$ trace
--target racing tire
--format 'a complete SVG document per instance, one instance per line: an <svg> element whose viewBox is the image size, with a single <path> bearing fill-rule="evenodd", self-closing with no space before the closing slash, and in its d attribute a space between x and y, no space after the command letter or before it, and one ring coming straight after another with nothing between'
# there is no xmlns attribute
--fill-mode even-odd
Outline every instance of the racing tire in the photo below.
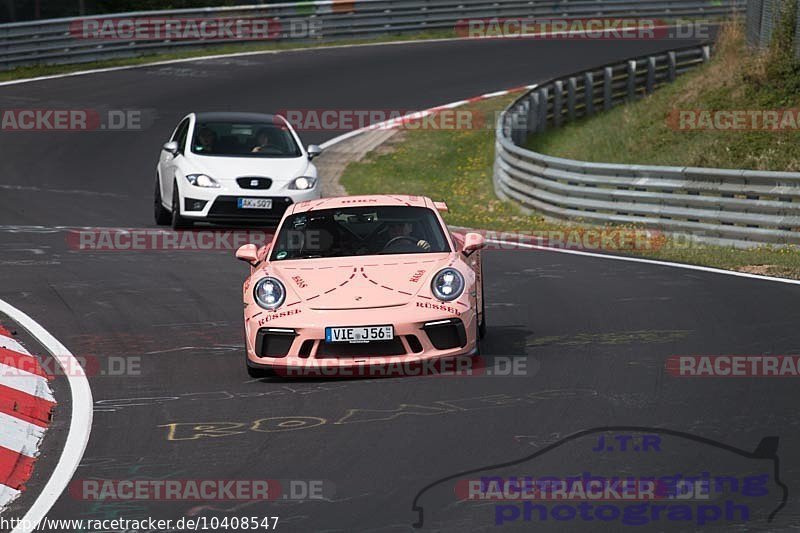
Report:
<svg viewBox="0 0 800 533"><path fill-rule="evenodd" d="M173 188L172 210L171 217L171 225L174 230L188 229L193 226L193 221L186 219L180 215L180 202L177 185L177 182Z"/></svg>
<svg viewBox="0 0 800 533"><path fill-rule="evenodd" d="M154 196L154 218L157 225L163 226L170 225L172 217L170 212L163 206L160 188L160 181L158 176L156 176Z"/></svg>

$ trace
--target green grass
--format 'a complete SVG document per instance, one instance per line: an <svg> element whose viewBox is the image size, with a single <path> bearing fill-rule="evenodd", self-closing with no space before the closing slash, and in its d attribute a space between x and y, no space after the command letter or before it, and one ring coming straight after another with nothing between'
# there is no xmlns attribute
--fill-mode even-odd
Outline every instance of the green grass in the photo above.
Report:
<svg viewBox="0 0 800 533"><path fill-rule="evenodd" d="M494 194L492 179L494 156L494 130L487 128L471 130L448 130L440 131L417 129L405 131L362 161L349 164L340 181L349 194L365 194L386 193L423 195L446 201L450 210L444 217L449 225L500 231L533 232L566 230L579 232L588 228L579 224L560 224L547 221L539 216L524 214L514 203L500 201ZM705 246L660 236L649 241L654 245L650 249L630 250L609 250L655 259L744 271L767 275L800 279L800 251L796 247L776 248L764 247L744 250L723 247ZM470 105L466 109L491 114L508 106L510 97L502 97Z"/></svg>
<svg viewBox="0 0 800 533"><path fill-rule="evenodd" d="M679 78L675 83L664 87L649 97L604 113L531 138L527 146L533 150L557 156L596 162L604 162L788 171L800 171L800 130L780 132L768 131L712 131L706 130L680 131L670 126L668 118L673 110L768 110L800 107L800 68L784 53L788 47L780 45L766 54L756 54L746 48L741 26L729 26L724 32L712 62Z"/></svg>
<svg viewBox="0 0 800 533"><path fill-rule="evenodd" d="M134 58L114 59L91 62L62 65L41 65L23 66L10 70L0 72L0 81L7 81L68 73L87 70L139 65L162 61L197 58L210 55L215 55L262 51L295 50L320 47L360 44L374 44L386 42L394 42L415 41L456 37L456 33L452 29L417 33L411 35L405 34L388 34L384 36L364 39L352 39L320 43L301 43L279 42L240 44L235 44L197 48L180 52L174 52L158 54L149 54Z"/></svg>

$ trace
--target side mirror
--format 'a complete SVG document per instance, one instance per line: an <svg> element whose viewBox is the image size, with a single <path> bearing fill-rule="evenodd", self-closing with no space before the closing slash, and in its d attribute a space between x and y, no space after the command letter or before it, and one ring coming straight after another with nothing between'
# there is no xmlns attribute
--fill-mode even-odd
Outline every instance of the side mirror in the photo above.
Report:
<svg viewBox="0 0 800 533"><path fill-rule="evenodd" d="M319 145L312 144L308 146L307 151L309 160L313 159L317 157L322 154L322 149Z"/></svg>
<svg viewBox="0 0 800 533"><path fill-rule="evenodd" d="M485 239L481 234L470 232L465 235L464 240L463 251L464 255L468 256L476 251L481 249L485 247Z"/></svg>
<svg viewBox="0 0 800 533"><path fill-rule="evenodd" d="M240 260L248 262L249 264L253 266L257 263L258 259L258 248L253 244L247 244L240 247L236 252L236 258Z"/></svg>
<svg viewBox="0 0 800 533"><path fill-rule="evenodd" d="M167 152L173 155L174 156L178 154L179 152L179 146L177 142L173 141L169 141L162 146L162 150Z"/></svg>

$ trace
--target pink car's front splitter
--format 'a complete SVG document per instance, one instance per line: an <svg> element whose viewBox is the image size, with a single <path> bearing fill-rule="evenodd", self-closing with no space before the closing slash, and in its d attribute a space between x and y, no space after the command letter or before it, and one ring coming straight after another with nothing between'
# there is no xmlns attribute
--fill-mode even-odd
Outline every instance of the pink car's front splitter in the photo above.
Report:
<svg viewBox="0 0 800 533"><path fill-rule="evenodd" d="M469 351L458 350L454 353L422 357L418 356L372 357L345 359L306 359L294 357L287 357L270 364L254 363L249 357L246 364L253 369L271 373L282 377L305 378L359 378L436 376L467 377L484 374L485 365L482 359L474 357L478 351L476 347Z"/></svg>

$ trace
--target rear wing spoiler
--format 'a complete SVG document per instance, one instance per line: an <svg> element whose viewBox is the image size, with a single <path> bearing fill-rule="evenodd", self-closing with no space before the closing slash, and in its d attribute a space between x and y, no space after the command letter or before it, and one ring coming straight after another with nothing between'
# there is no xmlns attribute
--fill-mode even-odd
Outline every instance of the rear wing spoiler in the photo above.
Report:
<svg viewBox="0 0 800 533"><path fill-rule="evenodd" d="M435 208L441 213L446 213L449 211L448 207L445 202L434 201L433 203Z"/></svg>

